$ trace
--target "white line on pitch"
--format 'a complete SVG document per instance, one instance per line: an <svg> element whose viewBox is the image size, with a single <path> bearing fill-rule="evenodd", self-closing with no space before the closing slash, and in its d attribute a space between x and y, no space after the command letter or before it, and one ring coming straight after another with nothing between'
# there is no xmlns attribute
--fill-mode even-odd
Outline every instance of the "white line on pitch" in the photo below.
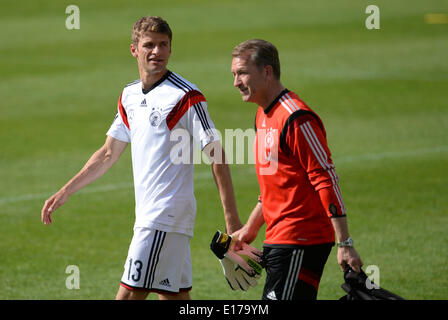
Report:
<svg viewBox="0 0 448 320"><path fill-rule="evenodd" d="M361 155L340 157L334 159L335 165L345 164L362 161L374 161L392 158L412 157L425 155L428 154L448 152L448 146L438 146L440 147L403 151L397 151L378 153L374 153ZM76 194L87 194L126 189L132 189L133 185L131 181L124 183L116 183L104 185L87 187L86 189L81 190ZM19 196L5 197L0 198L0 205L8 203L12 203L35 200L41 199L42 200L46 199L53 194L51 193L38 193L34 194L27 194ZM195 180L203 180L211 178L212 174L208 171L195 173ZM253 169L251 166L250 173L253 173Z"/></svg>
<svg viewBox="0 0 448 320"><path fill-rule="evenodd" d="M439 146L437 147L420 149L414 150L400 151L396 151L377 153L366 154L362 155L339 157L334 160L335 165L348 163L360 161L372 161L381 160L389 158L396 158L409 157L422 156L428 154L448 152L448 146Z"/></svg>

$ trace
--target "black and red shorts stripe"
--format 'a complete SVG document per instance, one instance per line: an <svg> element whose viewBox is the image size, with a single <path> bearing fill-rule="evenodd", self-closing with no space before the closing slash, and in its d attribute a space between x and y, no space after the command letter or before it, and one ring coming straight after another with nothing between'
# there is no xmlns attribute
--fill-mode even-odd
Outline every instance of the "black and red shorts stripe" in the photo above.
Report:
<svg viewBox="0 0 448 320"><path fill-rule="evenodd" d="M265 244L263 252L263 256L266 264L265 268L267 273L262 299L265 300L316 300L320 281L325 265L334 243L326 243L324 244L303 246L289 245L271 245Z"/></svg>

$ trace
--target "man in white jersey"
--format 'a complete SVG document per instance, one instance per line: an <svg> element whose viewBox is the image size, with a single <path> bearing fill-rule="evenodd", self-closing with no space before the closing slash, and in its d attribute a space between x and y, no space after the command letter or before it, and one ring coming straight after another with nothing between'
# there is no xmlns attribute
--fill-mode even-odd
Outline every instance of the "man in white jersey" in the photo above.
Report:
<svg viewBox="0 0 448 320"><path fill-rule="evenodd" d="M207 111L206 101L198 87L166 68L171 52L172 32L166 21L159 17L143 17L133 25L131 53L137 59L140 79L128 84L123 90L118 101L118 112L108 132L105 144L91 156L81 171L45 202L41 214L43 223L50 225L52 212L67 201L68 197L104 174L120 157L127 145L131 143L132 159L136 206L134 232L116 299L145 299L149 292L157 292L160 299L190 299L189 292L192 286L191 256L189 243L193 233L196 210L196 203L193 187L193 161L179 161L192 154L193 139L212 160L212 170L222 202L227 232L232 233L242 226L238 216L230 173L217 133ZM181 132L176 137L189 136L188 140L179 148L180 141L172 136L173 132Z"/></svg>

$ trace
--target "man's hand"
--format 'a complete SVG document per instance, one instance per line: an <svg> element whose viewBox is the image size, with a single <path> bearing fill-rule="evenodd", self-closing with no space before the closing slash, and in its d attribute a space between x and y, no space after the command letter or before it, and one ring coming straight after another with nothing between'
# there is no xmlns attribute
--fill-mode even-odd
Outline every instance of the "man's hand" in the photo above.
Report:
<svg viewBox="0 0 448 320"><path fill-rule="evenodd" d="M223 269L224 274L229 284L234 291L240 288L243 290L247 290L251 286L257 286L257 279L261 277L262 268L262 252L255 248L245 243L242 244L242 249L238 250L233 249L235 244L232 240L232 236L228 235L228 234L217 231L213 237L210 247L213 252L219 259Z"/></svg>
<svg viewBox="0 0 448 320"><path fill-rule="evenodd" d="M242 227L242 228L231 234L233 243L234 243L234 250L238 250L242 249L243 245L243 243L247 243L249 244L253 242L256 238L257 236L258 230L251 230L248 226L247 224Z"/></svg>
<svg viewBox="0 0 448 320"><path fill-rule="evenodd" d="M338 246L337 260L343 272L348 264L355 272L359 273L363 264L362 260L356 251L352 246ZM343 242L349 239L350 237L348 229L347 218L345 217L339 217L337 218L332 218L331 221L333 225L338 242Z"/></svg>
<svg viewBox="0 0 448 320"><path fill-rule="evenodd" d="M41 219L44 224L48 225L52 223L52 219L51 218L52 213L66 202L68 198L68 196L64 190L60 190L45 201L44 205L41 211Z"/></svg>
<svg viewBox="0 0 448 320"><path fill-rule="evenodd" d="M264 219L262 211L262 206L259 201L252 211L246 224L240 229L232 233L232 237L235 244L235 250L238 250L242 249L242 244L244 242L249 244L253 242L256 238L259 230L264 223Z"/></svg>
<svg viewBox="0 0 448 320"><path fill-rule="evenodd" d="M359 273L363 264L363 263L360 257L354 248L350 247L338 247L337 259L342 271L346 270L345 269L348 264L355 272Z"/></svg>
<svg viewBox="0 0 448 320"><path fill-rule="evenodd" d="M246 243L241 243L241 249L235 251L235 243L233 240L232 236L222 232L218 230L213 237L211 242L210 247L213 253L220 259L226 257L235 263L241 268L245 270L247 274L251 276L255 276L257 274L261 274L262 270L262 252L256 248L251 246Z"/></svg>
<svg viewBox="0 0 448 320"><path fill-rule="evenodd" d="M44 224L48 225L52 223L51 216L53 212L67 201L68 197L97 179L105 173L119 158L124 151L127 145L127 143L108 136L104 145L94 153L86 163L79 173L74 176L69 182L56 193L48 199L46 201L41 211L41 219Z"/></svg>

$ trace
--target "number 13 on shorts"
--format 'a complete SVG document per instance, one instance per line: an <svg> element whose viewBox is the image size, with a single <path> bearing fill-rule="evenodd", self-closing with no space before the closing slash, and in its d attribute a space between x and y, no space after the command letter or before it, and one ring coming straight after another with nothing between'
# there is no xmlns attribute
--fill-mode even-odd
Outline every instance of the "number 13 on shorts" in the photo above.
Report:
<svg viewBox="0 0 448 320"><path fill-rule="evenodd" d="M139 282L141 277L141 272L143 264L140 260L135 260L134 262L132 258L129 258L128 273L127 279L128 281L133 280L131 281ZM132 276L131 273L132 269L133 271Z"/></svg>
<svg viewBox="0 0 448 320"><path fill-rule="evenodd" d="M191 256L189 243L191 238L185 234L165 232L148 228L141 228L139 227L134 229L134 235L128 253L121 282L126 287L135 289L158 290L173 292L191 288L192 284L192 279Z"/></svg>

